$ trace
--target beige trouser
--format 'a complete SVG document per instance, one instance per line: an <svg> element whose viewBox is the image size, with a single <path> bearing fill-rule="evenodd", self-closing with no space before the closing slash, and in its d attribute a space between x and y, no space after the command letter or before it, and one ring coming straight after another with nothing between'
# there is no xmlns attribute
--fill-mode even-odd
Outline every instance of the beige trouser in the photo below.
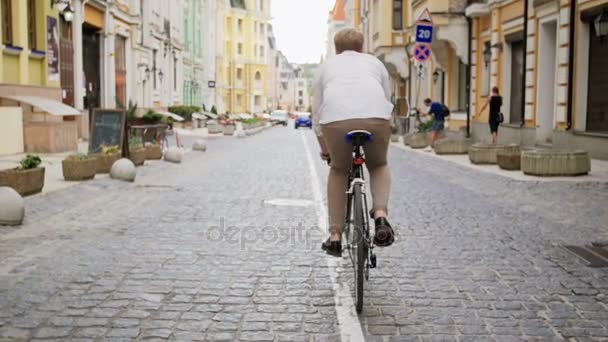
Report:
<svg viewBox="0 0 608 342"><path fill-rule="evenodd" d="M382 119L353 119L330 123L321 126L321 130L331 158L330 171L328 181L328 209L330 232L341 234L345 219L346 211L348 176L352 162L352 155L353 149L352 144L346 141L345 137L348 132L354 130L366 130L373 134L372 141L365 143L364 148L367 168L370 174L370 183L373 205L373 211L382 210L387 211L391 181L390 171L387 162L387 155L391 132L390 121Z"/></svg>

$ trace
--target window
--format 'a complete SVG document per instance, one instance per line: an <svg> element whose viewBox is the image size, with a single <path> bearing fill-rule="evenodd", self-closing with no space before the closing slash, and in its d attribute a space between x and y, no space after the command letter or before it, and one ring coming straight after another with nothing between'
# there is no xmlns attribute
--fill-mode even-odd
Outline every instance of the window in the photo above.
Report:
<svg viewBox="0 0 608 342"><path fill-rule="evenodd" d="M238 68L236 69L237 75L237 80L242 80L242 68Z"/></svg>
<svg viewBox="0 0 608 342"><path fill-rule="evenodd" d="M303 100L299 99L301 100L298 101L300 106L304 105L303 104Z"/></svg>
<svg viewBox="0 0 608 342"><path fill-rule="evenodd" d="M242 55L243 46L242 43L238 43L237 46L237 51L238 55Z"/></svg>
<svg viewBox="0 0 608 342"><path fill-rule="evenodd" d="M115 35L115 81L116 101L116 105L120 108L124 108L127 104L127 99L126 82L127 78L126 55L126 39L119 35Z"/></svg>
<svg viewBox="0 0 608 342"><path fill-rule="evenodd" d="M241 94L237 94L237 105L240 106L242 105L243 96Z"/></svg>
<svg viewBox="0 0 608 342"><path fill-rule="evenodd" d="M254 102L255 106L260 106L261 104L261 96L255 96L254 98Z"/></svg>
<svg viewBox="0 0 608 342"><path fill-rule="evenodd" d="M265 50L263 46L260 46L260 57L263 58L264 58L265 54Z"/></svg>
<svg viewBox="0 0 608 342"><path fill-rule="evenodd" d="M238 32L241 33L242 33L243 29L243 21L242 19L238 19L237 24Z"/></svg>
<svg viewBox="0 0 608 342"><path fill-rule="evenodd" d="M403 0L393 0L393 29L396 30L403 30Z"/></svg>
<svg viewBox="0 0 608 342"><path fill-rule="evenodd" d="M264 11L264 0L259 0L259 11Z"/></svg>
<svg viewBox="0 0 608 342"><path fill-rule="evenodd" d="M2 43L6 45L12 45L13 40L12 36L12 9L11 4L12 0L2 0L1 4L2 18L1 17L2 23Z"/></svg>
<svg viewBox="0 0 608 342"><path fill-rule="evenodd" d="M29 50L33 50L37 48L36 39L36 0L27 0L27 14L28 40Z"/></svg>
<svg viewBox="0 0 608 342"><path fill-rule="evenodd" d="M260 28L259 30L261 35L263 36L265 32L265 27L264 23L260 23Z"/></svg>
<svg viewBox="0 0 608 342"><path fill-rule="evenodd" d="M303 92L301 89L298 93L301 98L303 96Z"/></svg>
<svg viewBox="0 0 608 342"><path fill-rule="evenodd" d="M255 80L257 81L261 81L262 79L261 73L258 70L255 75Z"/></svg>
<svg viewBox="0 0 608 342"><path fill-rule="evenodd" d="M608 132L608 102L606 99L606 92L608 88L608 79L606 76L608 69L608 62L605 57L608 51L608 44L605 37L601 38L597 36L594 24L592 22L590 25L589 58L588 69L589 67L587 106L586 131L593 132Z"/></svg>

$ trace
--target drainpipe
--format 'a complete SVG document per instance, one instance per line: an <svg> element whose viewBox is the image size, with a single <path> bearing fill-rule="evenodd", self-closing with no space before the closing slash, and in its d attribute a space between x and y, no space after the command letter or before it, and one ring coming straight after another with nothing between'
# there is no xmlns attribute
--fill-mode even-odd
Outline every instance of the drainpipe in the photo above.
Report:
<svg viewBox="0 0 608 342"><path fill-rule="evenodd" d="M574 57L575 26L576 16L576 0L570 0L570 8L569 47L569 58L568 62L569 66L568 79L568 87L567 102L568 100L567 115L566 130L571 130L572 128L573 105L574 81L574 66L575 68Z"/></svg>
<svg viewBox="0 0 608 342"><path fill-rule="evenodd" d="M524 90L523 100L521 106L521 122L520 127L525 127L525 117L526 99L527 85L526 87L527 61L527 51L528 29L528 10L529 0L525 0L524 16L524 35L523 48L524 52L523 65L523 69L522 82Z"/></svg>
<svg viewBox="0 0 608 342"><path fill-rule="evenodd" d="M467 91L466 106L467 110L466 129L466 137L469 138L471 137L471 96L472 96L471 92L472 56L472 18L467 17L468 31L468 54L467 77L466 79L467 81L466 87Z"/></svg>

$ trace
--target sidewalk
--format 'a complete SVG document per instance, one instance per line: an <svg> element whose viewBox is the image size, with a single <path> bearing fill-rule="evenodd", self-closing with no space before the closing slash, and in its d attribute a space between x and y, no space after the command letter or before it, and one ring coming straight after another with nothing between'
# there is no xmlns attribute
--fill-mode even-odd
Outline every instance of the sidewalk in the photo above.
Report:
<svg viewBox="0 0 608 342"><path fill-rule="evenodd" d="M76 153L76 151L71 152L67 152L51 154L42 154L36 153L42 160L41 166L45 167L45 183L41 193L29 197L44 195L51 192L69 187L81 183L79 182L68 182L63 179L62 166L62 160L66 158L69 155ZM13 155L3 156L0 157L0 170L14 168L19 166L19 161L29 153L27 153ZM94 179L108 178L108 175L101 175L97 174Z"/></svg>
<svg viewBox="0 0 608 342"><path fill-rule="evenodd" d="M490 173L520 181L549 182L597 182L608 183L608 161L591 159L591 170L590 175L573 177L541 177L526 175L520 171L509 171L500 169L497 165L476 165L470 162L468 155L438 155L427 149L414 149L404 145L402 137L398 143L390 143L394 147L450 162L479 171Z"/></svg>

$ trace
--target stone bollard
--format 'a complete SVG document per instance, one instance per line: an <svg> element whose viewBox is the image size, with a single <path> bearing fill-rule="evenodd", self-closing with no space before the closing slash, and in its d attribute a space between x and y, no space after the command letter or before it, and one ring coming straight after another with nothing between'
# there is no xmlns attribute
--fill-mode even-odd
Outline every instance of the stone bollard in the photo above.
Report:
<svg viewBox="0 0 608 342"><path fill-rule="evenodd" d="M434 146L434 150L436 154L440 155L453 154L467 154L469 149L472 144L472 140L464 138L445 138L439 140L435 142Z"/></svg>
<svg viewBox="0 0 608 342"><path fill-rule="evenodd" d="M15 190L9 187L0 187L0 225L8 225L13 226L20 225L23 221L25 213L24 200Z"/></svg>
<svg viewBox="0 0 608 342"><path fill-rule="evenodd" d="M201 139L197 140L196 140L193 145L193 151L197 151L204 152L207 150L207 144L205 140Z"/></svg>
<svg viewBox="0 0 608 342"><path fill-rule="evenodd" d="M115 162L112 166L110 172L110 178L130 182L134 181L136 177L136 169L135 165L130 159L122 158Z"/></svg>
<svg viewBox="0 0 608 342"><path fill-rule="evenodd" d="M176 147L171 147L165 151L164 158L165 161L175 163L181 163L183 158L183 152L180 148Z"/></svg>

